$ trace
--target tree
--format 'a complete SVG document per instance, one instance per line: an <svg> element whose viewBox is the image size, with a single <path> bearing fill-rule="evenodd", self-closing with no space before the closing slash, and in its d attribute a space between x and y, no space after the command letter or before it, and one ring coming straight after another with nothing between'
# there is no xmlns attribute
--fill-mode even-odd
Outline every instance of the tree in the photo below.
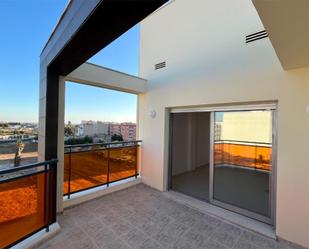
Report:
<svg viewBox="0 0 309 249"><path fill-rule="evenodd" d="M22 153L23 150L25 145L24 144L20 138L16 143L16 149L14 162L14 166L16 167L20 166Z"/></svg>
<svg viewBox="0 0 309 249"><path fill-rule="evenodd" d="M3 128L8 128L9 126L9 124L7 123L1 123L0 126Z"/></svg>
<svg viewBox="0 0 309 249"><path fill-rule="evenodd" d="M111 140L112 142L117 141L123 141L123 138L121 134L114 134L113 136L112 134Z"/></svg>
<svg viewBox="0 0 309 249"><path fill-rule="evenodd" d="M65 124L64 131L65 136L73 136L75 133L75 127L71 124L70 120L66 126Z"/></svg>
<svg viewBox="0 0 309 249"><path fill-rule="evenodd" d="M70 138L65 141L65 145L69 145L82 144L89 144L93 143L93 141L92 137L86 136L82 138Z"/></svg>

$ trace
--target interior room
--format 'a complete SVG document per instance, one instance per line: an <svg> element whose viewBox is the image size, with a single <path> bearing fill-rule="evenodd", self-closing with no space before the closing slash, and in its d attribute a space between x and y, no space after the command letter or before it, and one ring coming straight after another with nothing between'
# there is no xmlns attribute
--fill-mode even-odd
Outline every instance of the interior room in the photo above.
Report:
<svg viewBox="0 0 309 249"><path fill-rule="evenodd" d="M172 114L172 159L171 157L172 166L171 188L175 190L203 200L209 200L209 168L210 122L210 112L196 112L194 113L176 113Z"/></svg>
<svg viewBox="0 0 309 249"><path fill-rule="evenodd" d="M170 185L171 189L231 210L263 221L271 224L272 172L272 111L266 110L250 110L242 111L175 113L171 113L171 170ZM210 160L210 153L213 153L213 161ZM214 173L210 177L210 172Z"/></svg>

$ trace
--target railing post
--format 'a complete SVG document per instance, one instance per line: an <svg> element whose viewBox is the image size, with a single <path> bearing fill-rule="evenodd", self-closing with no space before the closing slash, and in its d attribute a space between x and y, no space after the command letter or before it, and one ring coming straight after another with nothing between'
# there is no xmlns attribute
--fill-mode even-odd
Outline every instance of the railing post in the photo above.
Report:
<svg viewBox="0 0 309 249"><path fill-rule="evenodd" d="M254 165L256 171L257 168L257 146L255 143L255 164Z"/></svg>
<svg viewBox="0 0 309 249"><path fill-rule="evenodd" d="M225 146L224 142L220 144L222 145L220 146L219 146L221 150L222 154L222 160L221 158L222 164L225 164ZM216 148L216 144L214 144L214 148Z"/></svg>
<svg viewBox="0 0 309 249"><path fill-rule="evenodd" d="M56 221L56 183L55 181L57 161L52 161L47 164L43 164L45 165L45 169L46 179L46 204L45 202L46 208L46 231L49 231L49 225Z"/></svg>
<svg viewBox="0 0 309 249"><path fill-rule="evenodd" d="M229 164L231 164L231 150L230 152L231 148L230 149L231 145L232 144L228 143L228 149L229 153L228 151L229 155Z"/></svg>
<svg viewBox="0 0 309 249"><path fill-rule="evenodd" d="M135 154L136 152L135 159L136 157L135 166L135 179L137 179L138 169L138 145L139 147L138 143L135 143Z"/></svg>
<svg viewBox="0 0 309 249"><path fill-rule="evenodd" d="M69 147L69 168L68 183L68 199L70 199L70 192L71 176L71 170L72 166L71 165L71 161L72 147Z"/></svg>
<svg viewBox="0 0 309 249"><path fill-rule="evenodd" d="M45 177L45 191L44 202L45 216L46 224L47 224L46 228L46 232L50 231L49 230L50 216L50 204L49 200L50 186L49 178L50 170L51 170L49 165L49 170L46 164L44 165Z"/></svg>
<svg viewBox="0 0 309 249"><path fill-rule="evenodd" d="M109 182L110 168L110 146L108 146L107 149L107 187L109 187Z"/></svg>

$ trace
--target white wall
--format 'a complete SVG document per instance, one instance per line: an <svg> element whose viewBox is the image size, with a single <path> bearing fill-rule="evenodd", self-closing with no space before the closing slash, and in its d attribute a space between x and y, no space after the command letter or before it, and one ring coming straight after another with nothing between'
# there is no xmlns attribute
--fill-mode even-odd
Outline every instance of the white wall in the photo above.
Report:
<svg viewBox="0 0 309 249"><path fill-rule="evenodd" d="M264 29L255 9L250 0L196 0L192 1L182 0L177 0L151 15L142 22L141 27L140 76L148 80L148 92L140 95L139 99L140 121L139 137L143 140L142 163L142 172L144 183L161 190L166 190L167 173L168 119L167 111L169 107L203 105L201 106L264 101L278 101L278 130L276 224L276 234L285 239L309 247L309 168L307 155L309 146L309 117L304 110L309 103L309 68L304 68L284 72L268 38L245 45L245 36ZM154 70L154 64L165 60L167 67L159 70ZM150 118L148 114L150 110L156 110L157 114L155 119Z"/></svg>

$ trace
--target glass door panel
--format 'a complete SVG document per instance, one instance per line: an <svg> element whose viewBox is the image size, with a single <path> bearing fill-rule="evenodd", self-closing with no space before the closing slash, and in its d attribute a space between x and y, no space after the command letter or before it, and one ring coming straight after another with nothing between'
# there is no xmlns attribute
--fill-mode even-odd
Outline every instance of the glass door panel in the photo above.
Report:
<svg viewBox="0 0 309 249"><path fill-rule="evenodd" d="M255 111L238 111L214 112L214 140L213 149L214 153L213 158L213 191L212 202L237 212L245 214L254 218L263 217L270 220L271 214L270 202L271 198L272 147L272 111L266 110L259 110Z"/></svg>

